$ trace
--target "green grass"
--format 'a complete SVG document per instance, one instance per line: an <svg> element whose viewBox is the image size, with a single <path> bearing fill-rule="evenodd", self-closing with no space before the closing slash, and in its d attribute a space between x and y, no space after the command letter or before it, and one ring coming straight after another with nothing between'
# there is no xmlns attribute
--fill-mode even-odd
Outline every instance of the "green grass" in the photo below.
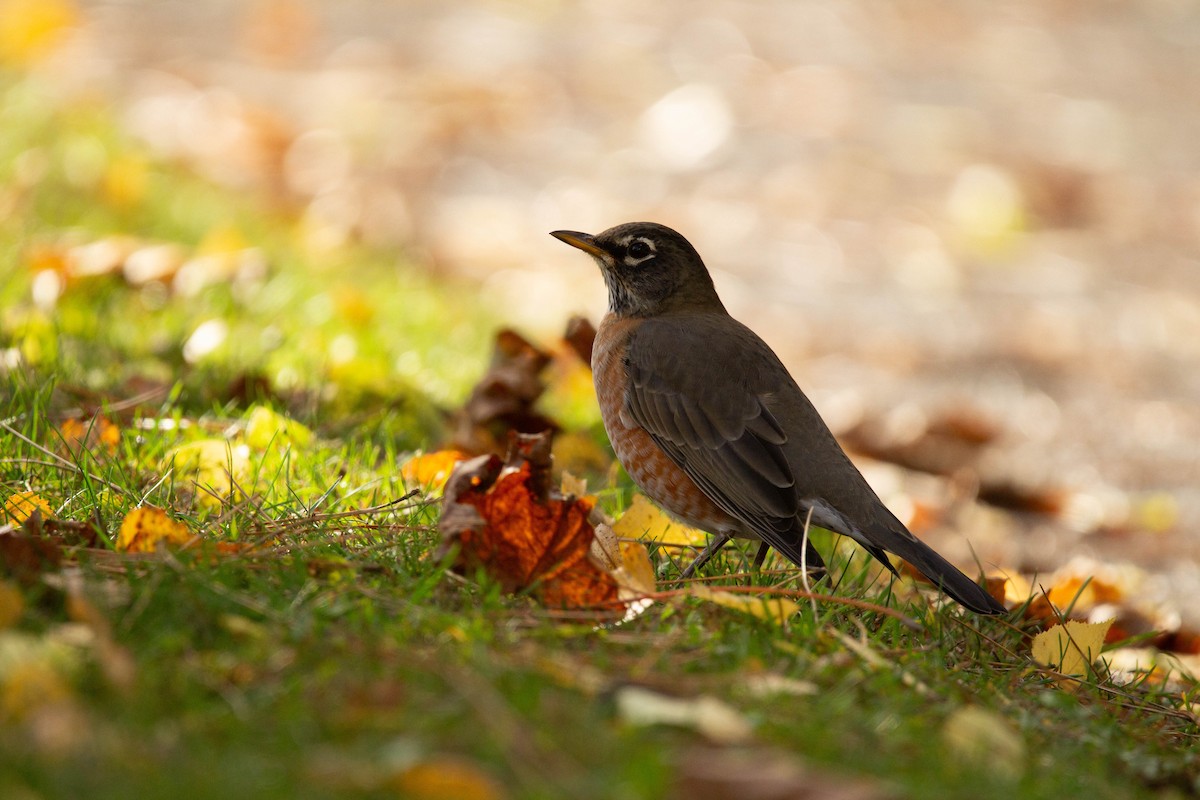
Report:
<svg viewBox="0 0 1200 800"><path fill-rule="evenodd" d="M920 623L916 631L892 617L831 603L805 608L784 626L687 598L658 603L632 622L605 628L565 620L522 597L504 597L488 579L450 577L437 557L436 506L407 495L399 469L408 452L437 444L441 410L460 400L483 367L495 318L463 287L447 286L404 266L399 256L355 247L314 253L287 215L151 160L122 138L100 109L54 109L33 85L10 79L0 87L0 184L20 186L0 224L0 399L0 495L36 491L64 521L94 522L103 536L94 548L63 544L63 565L21 571L15 561L0 563L0 578L20 596L21 615L0 633L0 797L289 798L458 795L403 783L406 768L455 758L467 775L487 774L515 798L649 798L666 796L705 739L687 726L634 726L619 712L622 687L645 686L682 698L719 697L751 724L752 737L728 746L754 761L784 758L817 770L875 778L901 796L950 798L1179 797L1200 793L1196 724L1179 697L1147 685L1120 688L1101 676L1070 693L1029 663L1027 635L1015 625L895 598L867 582L862 559L837 561L838 593L892 606ZM242 286L215 285L187 298L105 277L72 284L52 308L31 301L30 252L72 238L88 242L119 234L194 248L217 229L232 230L266 255L267 274ZM265 403L313 428L316 439L285 452L281 442L251 447L241 491L214 503L168 457L175 447L201 439L243 441L250 410ZM210 542L254 543L257 549L221 554L204 547L150 557L114 553L109 545L126 513L142 502L165 508ZM55 430L79 407L104 409L122 431L117 449L66 450ZM71 162L87 156L100 164L142 163L147 180L139 200L121 204ZM225 322L227 343L197 362L183 358L184 343L203 321ZM954 737L947 723L966 707L988 711L984 732ZM755 689L761 676L789 679L812 691L767 694ZM742 567L735 551L714 561L711 574ZM1006 756L988 748L996 736L1016 747ZM247 392L247 375L271 389ZM141 394L136 413L121 403Z"/></svg>

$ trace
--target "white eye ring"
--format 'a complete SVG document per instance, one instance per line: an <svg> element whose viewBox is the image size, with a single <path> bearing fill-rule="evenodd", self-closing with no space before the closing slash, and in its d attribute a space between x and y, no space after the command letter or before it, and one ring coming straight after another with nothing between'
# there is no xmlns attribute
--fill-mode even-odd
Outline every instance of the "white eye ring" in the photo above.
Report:
<svg viewBox="0 0 1200 800"><path fill-rule="evenodd" d="M626 250L626 254L624 260L625 265L632 267L637 266L643 262L656 256L656 248L653 241L644 237L636 237L628 240L622 243ZM647 251L644 255L634 257L631 252L636 244L640 244L644 246Z"/></svg>

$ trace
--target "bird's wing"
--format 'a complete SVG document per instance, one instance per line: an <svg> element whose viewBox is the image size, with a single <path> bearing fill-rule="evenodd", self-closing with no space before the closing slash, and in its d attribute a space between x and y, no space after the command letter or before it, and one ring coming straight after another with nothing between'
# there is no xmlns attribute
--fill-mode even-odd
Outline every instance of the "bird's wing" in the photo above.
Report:
<svg viewBox="0 0 1200 800"><path fill-rule="evenodd" d="M645 320L630 341L627 363L629 381L623 411L631 421L646 430L653 439L720 508L745 523L748 529L795 562L821 567L820 558L810 546L802 553L799 525L800 500L785 449L787 434L767 405L772 390L770 363L779 364L773 354L756 336L748 343L743 335L731 336L730 324L750 333L727 316L706 322L693 316L682 326L668 317Z"/></svg>
<svg viewBox="0 0 1200 800"><path fill-rule="evenodd" d="M894 572L885 550L904 558L965 607L984 614L1002 613L1004 609L987 592L913 535L878 499L770 348L751 331L725 315L691 315L683 325L668 316L644 320L630 341L626 361L629 380L623 411L633 423L641 426L717 505L795 563L823 567L820 557L803 536L802 510L814 510L814 520L854 539Z"/></svg>

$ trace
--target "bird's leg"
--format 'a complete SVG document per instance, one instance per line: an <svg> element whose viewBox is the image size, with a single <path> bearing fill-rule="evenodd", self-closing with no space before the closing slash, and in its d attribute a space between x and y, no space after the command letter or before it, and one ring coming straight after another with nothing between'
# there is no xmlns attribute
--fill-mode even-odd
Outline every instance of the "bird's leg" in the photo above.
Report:
<svg viewBox="0 0 1200 800"><path fill-rule="evenodd" d="M723 547L729 542L731 535L724 533L715 534L705 549L704 549L681 574L681 578L690 578L696 571L710 560Z"/></svg>
<svg viewBox="0 0 1200 800"><path fill-rule="evenodd" d="M757 572L761 569L770 548L770 546L765 542L761 541L753 562L753 570Z"/></svg>

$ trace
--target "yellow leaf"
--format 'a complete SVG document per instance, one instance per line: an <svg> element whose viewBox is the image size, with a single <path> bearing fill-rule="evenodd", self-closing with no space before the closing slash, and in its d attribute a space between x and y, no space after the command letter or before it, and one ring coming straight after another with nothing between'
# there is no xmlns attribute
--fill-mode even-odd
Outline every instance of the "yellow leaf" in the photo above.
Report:
<svg viewBox="0 0 1200 800"><path fill-rule="evenodd" d="M618 576L618 584L624 580L628 587L642 594L648 594L654 592L656 588L656 579L654 567L650 559L648 551L644 544L637 542L621 542L622 567L621 572L624 578Z"/></svg>
<svg viewBox="0 0 1200 800"><path fill-rule="evenodd" d="M587 480L584 478L579 478L569 472L564 470L561 477L560 491L564 496L573 497L586 497L595 498L588 495L587 486Z"/></svg>
<svg viewBox="0 0 1200 800"><path fill-rule="evenodd" d="M456 450L444 450L416 456L407 461L401 469L401 476L407 486L421 486L433 490L441 490L455 465L464 460L467 456Z"/></svg>
<svg viewBox="0 0 1200 800"><path fill-rule="evenodd" d="M161 542L170 545L183 545L191 539L191 535L184 524L170 518L163 510L152 506L142 506L126 514L119 531L116 546L117 550L129 552L154 552Z"/></svg>
<svg viewBox="0 0 1200 800"><path fill-rule="evenodd" d="M638 596L654 593L656 586L655 572L645 545L639 542L620 542L610 526L602 523L595 526L593 539L590 547L589 556L599 567L609 573L616 581L620 590L619 595L623 600L628 596Z"/></svg>
<svg viewBox="0 0 1200 800"><path fill-rule="evenodd" d="M48 502L35 492L19 492L10 496L5 504L4 510L6 514L13 522L22 523L36 511L40 511L43 517L48 518L53 517L53 511Z"/></svg>
<svg viewBox="0 0 1200 800"><path fill-rule="evenodd" d="M635 494L629 507L618 521L614 524L613 529L617 536L624 539L637 539L664 544L688 546L703 545L707 540L707 535L703 532L674 521L649 501L644 495Z"/></svg>
<svg viewBox="0 0 1200 800"><path fill-rule="evenodd" d="M313 433L307 427L264 406L255 406L247 423L245 436L248 446L258 450L265 450L270 447L285 448L291 446L303 447L311 441Z"/></svg>
<svg viewBox="0 0 1200 800"><path fill-rule="evenodd" d="M243 444L234 444L223 439L205 439L184 444L170 451L164 459L164 468L173 468L180 477L192 480L200 489L196 497L201 504L212 505L220 502L215 498L224 498L232 496L238 485L244 481L249 471L249 447Z"/></svg>
<svg viewBox="0 0 1200 800"><path fill-rule="evenodd" d="M1103 622L1089 623L1070 621L1053 627L1037 635L1031 644L1031 653L1036 662L1067 676L1086 677L1092 664L1099 655L1113 620ZM1070 681L1070 685L1075 685L1077 681Z"/></svg>
<svg viewBox="0 0 1200 800"><path fill-rule="evenodd" d="M783 625L800 610L800 606L788 598L774 598L737 594L715 589L702 585L693 585L690 590L693 596L734 610Z"/></svg>
<svg viewBox="0 0 1200 800"><path fill-rule="evenodd" d="M27 64L35 62L52 52L64 37L67 30L77 25L79 16L75 5L67 0L4 0L0 5L0 60L10 63Z"/></svg>

